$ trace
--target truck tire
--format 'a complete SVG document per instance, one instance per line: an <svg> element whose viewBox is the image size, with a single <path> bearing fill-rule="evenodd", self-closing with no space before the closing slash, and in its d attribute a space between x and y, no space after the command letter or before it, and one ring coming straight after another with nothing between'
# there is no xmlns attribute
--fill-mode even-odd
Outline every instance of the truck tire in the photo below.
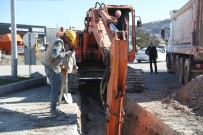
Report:
<svg viewBox="0 0 203 135"><path fill-rule="evenodd" d="M189 59L186 59L184 65L184 83L187 84L191 79L191 74L190 61Z"/></svg>
<svg viewBox="0 0 203 135"><path fill-rule="evenodd" d="M176 76L179 76L179 64L180 66L179 61L180 63L179 55L176 55L175 60L175 70Z"/></svg>
<svg viewBox="0 0 203 135"><path fill-rule="evenodd" d="M186 58L182 57L181 57L179 62L179 66L178 71L179 69L179 76L178 74L179 79L179 83L182 84L184 84L184 63Z"/></svg>
<svg viewBox="0 0 203 135"><path fill-rule="evenodd" d="M168 73L172 73L173 72L171 68L171 59L168 55L167 53L166 58L166 65L167 71Z"/></svg>

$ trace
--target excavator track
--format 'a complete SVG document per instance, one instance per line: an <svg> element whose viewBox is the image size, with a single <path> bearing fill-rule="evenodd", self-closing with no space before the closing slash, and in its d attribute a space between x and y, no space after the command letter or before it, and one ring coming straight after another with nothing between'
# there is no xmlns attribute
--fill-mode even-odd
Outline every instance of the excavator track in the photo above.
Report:
<svg viewBox="0 0 203 135"><path fill-rule="evenodd" d="M128 66L128 70L126 79L127 89L126 91L129 93L137 92L141 92L144 91L145 85L144 77L144 73L142 69L135 69Z"/></svg>
<svg viewBox="0 0 203 135"><path fill-rule="evenodd" d="M135 69L128 66L128 70L126 80L127 88L127 92L130 93L136 92L140 92L144 91L145 85L144 77L144 73L142 69ZM77 75L72 74L68 74L69 86L69 92L73 94L78 92L79 86L79 80Z"/></svg>
<svg viewBox="0 0 203 135"><path fill-rule="evenodd" d="M79 85L78 76L74 74L70 73L68 73L68 78L69 92L73 94L77 93L78 91Z"/></svg>

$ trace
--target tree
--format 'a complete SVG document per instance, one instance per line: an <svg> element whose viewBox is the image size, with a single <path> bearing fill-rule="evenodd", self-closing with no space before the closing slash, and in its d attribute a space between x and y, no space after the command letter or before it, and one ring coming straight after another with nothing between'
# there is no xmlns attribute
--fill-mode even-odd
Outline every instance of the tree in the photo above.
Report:
<svg viewBox="0 0 203 135"><path fill-rule="evenodd" d="M145 32L138 28L136 31L137 35L136 36L136 43L138 47L142 48L143 47L147 47L148 46L148 42L150 38L150 34L149 33L145 33Z"/></svg>
<svg viewBox="0 0 203 135"><path fill-rule="evenodd" d="M153 45L158 46L160 42L158 36L154 35L151 35L151 41L155 44Z"/></svg>
<svg viewBox="0 0 203 135"><path fill-rule="evenodd" d="M139 48L143 48L148 46L150 41L152 41L155 45L159 45L160 41L159 42L159 37L155 35L151 35L148 33L143 31L143 30L139 28L137 29L136 30L136 44Z"/></svg>

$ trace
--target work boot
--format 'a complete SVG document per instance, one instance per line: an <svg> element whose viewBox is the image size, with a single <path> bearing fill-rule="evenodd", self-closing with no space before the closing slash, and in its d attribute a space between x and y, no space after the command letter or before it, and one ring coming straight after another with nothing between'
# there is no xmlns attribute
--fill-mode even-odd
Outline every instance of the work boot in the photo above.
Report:
<svg viewBox="0 0 203 135"><path fill-rule="evenodd" d="M59 115L59 111L57 109L55 110L50 110L51 116L52 117L54 118L58 116Z"/></svg>

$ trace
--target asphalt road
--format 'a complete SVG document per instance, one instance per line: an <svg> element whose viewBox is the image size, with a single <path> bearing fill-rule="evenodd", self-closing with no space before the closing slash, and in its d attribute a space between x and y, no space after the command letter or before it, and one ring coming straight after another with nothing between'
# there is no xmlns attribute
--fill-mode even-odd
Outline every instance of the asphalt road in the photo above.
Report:
<svg viewBox="0 0 203 135"><path fill-rule="evenodd" d="M137 63L136 61L128 64L130 65L128 66L134 67L132 68L142 69L146 73L150 72L150 70L149 63L147 62ZM18 65L17 70L17 75L20 76L29 76L30 72L29 68L30 69L29 65ZM9 65L3 66L4 65L0 66L0 76L11 76L12 74L11 72L12 66ZM31 73L38 72L42 74L43 75L45 75L44 66L42 65L31 65ZM166 74L166 63L164 62L157 62L158 73L159 72L161 73L165 72Z"/></svg>
<svg viewBox="0 0 203 135"><path fill-rule="evenodd" d="M58 117L54 118L50 117L50 95L49 97L50 89L50 85L45 86L28 90L24 90L20 92L7 95L0 98L0 134L5 135L12 135L16 134L25 135L40 135L44 134L51 135L80 135L80 125L78 121L80 118L80 114L78 96L77 94L73 95L72 96L74 102L71 104L62 104L58 107L60 112ZM18 76L29 76L29 65L19 65L17 69L18 69ZM11 66L0 66L0 77L11 76ZM38 72L43 75L45 75L44 66L40 65L31 65L32 72L30 73Z"/></svg>

